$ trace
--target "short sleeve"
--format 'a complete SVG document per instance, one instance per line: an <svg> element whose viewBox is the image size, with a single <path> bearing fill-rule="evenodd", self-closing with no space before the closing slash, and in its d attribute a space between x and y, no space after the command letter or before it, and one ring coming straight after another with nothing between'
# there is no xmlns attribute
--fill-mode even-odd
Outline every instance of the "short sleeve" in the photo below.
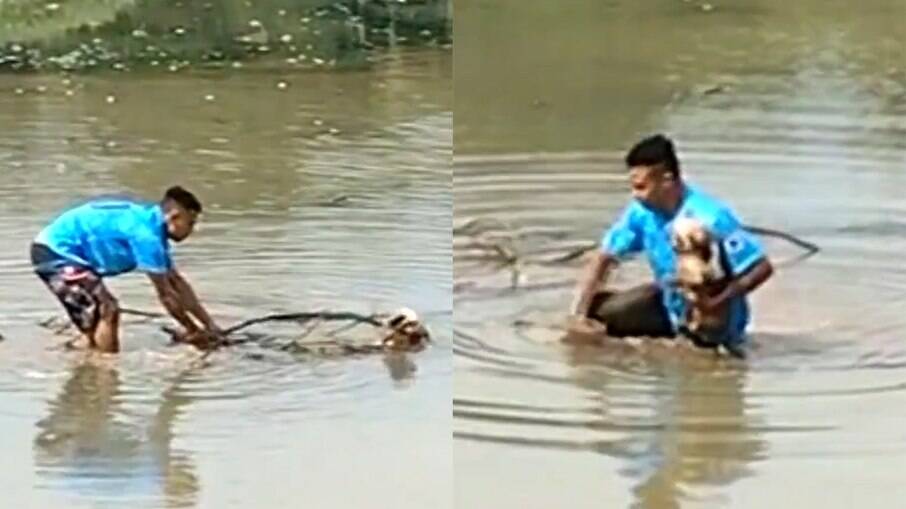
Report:
<svg viewBox="0 0 906 509"><path fill-rule="evenodd" d="M167 246L159 237L148 234L144 234L136 237L130 242L136 262L138 270L148 273L156 274L167 273L172 267L172 263Z"/></svg>
<svg viewBox="0 0 906 509"><path fill-rule="evenodd" d="M624 258L629 255L640 252L643 247L641 230L633 206L629 205L614 224L609 227L602 237L601 244L601 250L606 253L610 254L617 258Z"/></svg>
<svg viewBox="0 0 906 509"><path fill-rule="evenodd" d="M763 246L757 236L747 231L732 211L728 209L723 209L718 212L713 229L731 273L735 276L739 276L749 270L766 256Z"/></svg>

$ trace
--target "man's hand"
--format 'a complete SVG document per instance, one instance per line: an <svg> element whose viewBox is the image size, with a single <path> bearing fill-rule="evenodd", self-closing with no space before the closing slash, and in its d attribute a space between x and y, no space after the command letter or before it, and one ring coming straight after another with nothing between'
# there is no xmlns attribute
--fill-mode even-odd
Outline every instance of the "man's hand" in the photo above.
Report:
<svg viewBox="0 0 906 509"><path fill-rule="evenodd" d="M224 334L200 303L191 287L177 271L174 269L164 274L149 274L163 305L170 313L186 330L185 338L189 340L194 336L201 334L207 336L208 340L220 341L224 340Z"/></svg>
<svg viewBox="0 0 906 509"><path fill-rule="evenodd" d="M727 304L732 293L725 291L714 296L710 296L702 294L697 295L695 299L689 299L690 305L702 312L708 314L716 311Z"/></svg>
<svg viewBox="0 0 906 509"><path fill-rule="evenodd" d="M769 260L764 259L757 264L742 275L729 281L727 285L721 292L714 296L700 295L692 304L698 309L706 313L713 312L730 302L733 298L746 295L752 292L773 275L773 268Z"/></svg>
<svg viewBox="0 0 906 509"><path fill-rule="evenodd" d="M566 324L566 328L568 332L573 333L592 335L606 334L606 327L602 322L583 316L574 314L567 317Z"/></svg>
<svg viewBox="0 0 906 509"><path fill-rule="evenodd" d="M585 267L580 277L575 290L573 302L570 308L570 313L577 316L583 316L587 314L592 303L592 300L599 286L604 283L608 274L612 267L616 265L616 259L605 253L598 251L590 255Z"/></svg>
<svg viewBox="0 0 906 509"><path fill-rule="evenodd" d="M218 326L212 322L207 325L207 327L204 332L212 337L215 341L220 342L226 339L226 335L223 330Z"/></svg>
<svg viewBox="0 0 906 509"><path fill-rule="evenodd" d="M774 269L769 259L764 258L744 273L729 281L725 289L719 295L725 302L739 296L744 296L752 292L758 288L773 275Z"/></svg>
<svg viewBox="0 0 906 509"><path fill-rule="evenodd" d="M177 331L173 330L167 329L170 333L174 341L182 343L191 343L193 338L198 334L198 330L194 330L182 329Z"/></svg>
<svg viewBox="0 0 906 509"><path fill-rule="evenodd" d="M219 329L216 333L212 331L199 329L191 330L184 329L172 335L174 340L178 342L187 343L195 346L201 349L208 349L217 344L223 341L224 337L223 333Z"/></svg>
<svg viewBox="0 0 906 509"><path fill-rule="evenodd" d="M576 345L596 344L600 344L606 334L606 328L603 323L597 321L580 315L569 315L566 319L565 327L566 333L561 339L564 343Z"/></svg>
<svg viewBox="0 0 906 509"><path fill-rule="evenodd" d="M199 325L187 312L179 291L174 287L169 273L163 274L148 274L157 292L160 302L173 318L179 322L185 329L188 334L192 334L200 330Z"/></svg>

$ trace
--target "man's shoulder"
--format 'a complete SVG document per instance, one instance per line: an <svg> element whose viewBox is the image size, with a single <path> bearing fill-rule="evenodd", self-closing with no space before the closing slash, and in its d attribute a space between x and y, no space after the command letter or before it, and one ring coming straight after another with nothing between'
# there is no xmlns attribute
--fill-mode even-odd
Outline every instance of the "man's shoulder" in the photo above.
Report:
<svg viewBox="0 0 906 509"><path fill-rule="evenodd" d="M92 198L85 203L85 206L96 209L139 211L145 210L154 205L153 203L126 195L100 195Z"/></svg>
<svg viewBox="0 0 906 509"><path fill-rule="evenodd" d="M636 224L643 225L649 217L653 217L653 212L636 199L632 199L624 208L623 216L629 221Z"/></svg>
<svg viewBox="0 0 906 509"><path fill-rule="evenodd" d="M128 197L108 195L101 195L82 200L70 205L63 213L73 215L104 215L122 213L124 214L137 213L147 209L150 204L146 202Z"/></svg>
<svg viewBox="0 0 906 509"><path fill-rule="evenodd" d="M686 184L688 194L687 205L696 209L700 209L704 212L719 212L729 210L728 202L723 199L696 185Z"/></svg>
<svg viewBox="0 0 906 509"><path fill-rule="evenodd" d="M683 208L685 213L693 216L707 226L714 229L723 230L731 227L738 222L737 216L731 206L725 201L695 186L688 186L688 196Z"/></svg>
<svg viewBox="0 0 906 509"><path fill-rule="evenodd" d="M128 232L132 235L157 236L162 215L158 212L159 204L129 197L115 196L98 196L90 199L69 209L68 214L80 218L82 223L88 228L95 229L99 228L98 233L106 232L111 234L115 231Z"/></svg>

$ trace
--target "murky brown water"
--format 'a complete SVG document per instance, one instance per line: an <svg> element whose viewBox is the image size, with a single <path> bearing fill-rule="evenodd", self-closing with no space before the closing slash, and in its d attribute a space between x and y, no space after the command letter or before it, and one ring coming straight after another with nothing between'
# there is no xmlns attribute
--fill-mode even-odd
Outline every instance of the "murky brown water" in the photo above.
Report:
<svg viewBox="0 0 906 509"><path fill-rule="evenodd" d="M537 508L544 507L894 507L906 494L900 473L906 464L906 351L902 339L906 276L900 262L906 228L900 196L906 185L906 56L903 51L905 5L892 1L860 4L763 0L744 4L714 2L711 11L692 1L562 3L460 2L457 13L454 223L459 226L474 218L493 218L506 224L485 222L485 238L515 238L509 247L522 255L520 289L510 290L510 272L487 262L465 234L454 237L454 448L457 507ZM729 200L749 223L784 229L819 244L824 252L801 264L785 267L754 296L753 353L745 364L715 359L709 354L662 346L579 348L560 344L555 326L567 310L577 266L544 267L531 263L595 240L628 200L622 154L641 134L664 130L675 136L689 179ZM636 262L619 271L614 283L626 285L647 277L647 268ZM778 261L799 253L783 241L767 239L768 252Z"/></svg>
<svg viewBox="0 0 906 509"><path fill-rule="evenodd" d="M0 331L7 339L0 344L0 421L6 466L0 480L5 505L17 507L269 507L441 507L453 505L450 431L451 343L451 209L452 65L449 51L394 52L372 71L325 74L264 71L75 77L0 76L0 232L4 239L0 252ZM307 358L250 347L215 353L206 369L190 368L198 354L189 349L168 347L156 324L126 320L122 355L106 360L50 349L62 341L36 323L59 312L57 303L29 271L27 245L41 226L68 203L99 192L128 192L154 198L175 182L197 191L207 208L197 234L174 249L175 259L223 325L269 312L332 309L370 313L407 305L423 314L437 341L429 350L404 357ZM130 275L110 281L125 307L160 310L144 276Z"/></svg>

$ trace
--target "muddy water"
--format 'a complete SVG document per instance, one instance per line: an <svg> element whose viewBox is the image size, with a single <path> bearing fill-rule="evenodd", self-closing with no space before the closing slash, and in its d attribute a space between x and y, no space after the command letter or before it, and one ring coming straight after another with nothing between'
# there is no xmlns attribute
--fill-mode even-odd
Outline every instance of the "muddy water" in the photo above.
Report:
<svg viewBox="0 0 906 509"><path fill-rule="evenodd" d="M519 256L517 288L512 273L465 233L454 238L454 440L457 507L770 507L894 506L906 493L899 471L905 466L906 349L901 342L906 275L900 263L906 229L901 194L906 187L906 68L901 46L905 8L897 2L869 2L856 11L843 2L764 2L737 4L681 2L575 2L529 6L513 2L465 2L457 16L454 224L487 218L469 230ZM570 347L559 342L559 324L569 304L577 265L543 266L538 262L595 240L625 204L629 193L621 157L632 142L650 131L666 131L675 137L688 179L729 201L750 224L778 227L819 244L824 251L804 263L785 266L753 297L752 358L744 364L665 344ZM613 284L629 285L649 277L644 263L631 262L618 271ZM777 239L764 239L770 256L781 262L798 255L797 248Z"/></svg>
<svg viewBox="0 0 906 509"><path fill-rule="evenodd" d="M6 460L0 483L7 505L18 507L341 507L420 507L451 503L450 420L451 270L450 266L452 97L450 52L393 52L371 71L330 74L266 71L120 75L0 77L0 165L0 260L0 331L6 339L0 345L0 420ZM123 329L123 354L109 359L54 349L64 340L36 323L59 313L58 305L30 272L26 261L28 243L41 226L67 205L95 193L129 193L153 199L175 182L197 192L206 207L196 235L174 249L175 259L217 319L224 325L265 313L327 309L372 313L408 305L424 316L437 341L426 351L412 355L311 358L250 346L214 354L204 369L193 368L197 352L168 345L156 322L127 319ZM124 307L160 310L147 281L142 275L126 275L109 282ZM367 327L341 334L351 341L373 340ZM298 327L265 328L262 334L300 335Z"/></svg>

